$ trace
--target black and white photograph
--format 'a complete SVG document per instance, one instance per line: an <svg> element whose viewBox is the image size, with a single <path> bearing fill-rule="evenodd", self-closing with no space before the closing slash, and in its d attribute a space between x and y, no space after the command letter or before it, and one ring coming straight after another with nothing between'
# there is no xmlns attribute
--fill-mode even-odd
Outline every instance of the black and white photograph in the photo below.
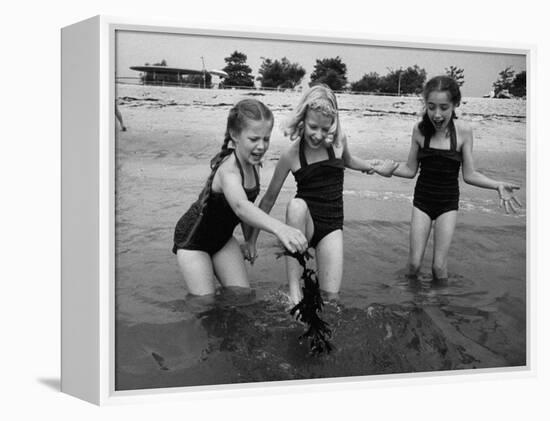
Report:
<svg viewBox="0 0 550 421"><path fill-rule="evenodd" d="M525 369L528 365L528 241L528 58L526 50L476 48L292 37L277 39L242 32L213 35L139 30L115 31L114 90L115 159L114 382L116 391L359 377L392 374L475 372L482 369Z"/></svg>
<svg viewBox="0 0 550 421"><path fill-rule="evenodd" d="M114 0L30 2L6 2L3 21L2 194L2 419L115 420L356 420L538 420L548 416L550 313L547 256L548 220L549 91L550 45L543 2L406 0L388 2L211 0L207 2Z"/></svg>

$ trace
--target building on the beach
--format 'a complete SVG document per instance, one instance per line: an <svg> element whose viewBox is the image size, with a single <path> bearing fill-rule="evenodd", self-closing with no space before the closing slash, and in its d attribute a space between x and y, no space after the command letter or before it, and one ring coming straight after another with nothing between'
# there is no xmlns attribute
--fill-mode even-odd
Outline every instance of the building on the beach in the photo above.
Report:
<svg viewBox="0 0 550 421"><path fill-rule="evenodd" d="M220 80L228 76L226 72L219 70L202 70L170 67L159 65L147 65L143 66L131 66L130 69L141 72L140 77L141 83L147 85L178 86L212 87L212 76L217 76ZM215 85L219 84L219 80Z"/></svg>

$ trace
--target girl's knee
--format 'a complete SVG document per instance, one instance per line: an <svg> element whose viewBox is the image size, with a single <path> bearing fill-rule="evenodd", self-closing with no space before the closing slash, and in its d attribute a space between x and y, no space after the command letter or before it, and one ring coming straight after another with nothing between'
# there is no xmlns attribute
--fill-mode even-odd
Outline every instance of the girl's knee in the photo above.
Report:
<svg viewBox="0 0 550 421"><path fill-rule="evenodd" d="M305 201L301 199L293 198L289 203L287 207L286 216L287 223L291 224L302 223L304 222L308 211L307 205Z"/></svg>

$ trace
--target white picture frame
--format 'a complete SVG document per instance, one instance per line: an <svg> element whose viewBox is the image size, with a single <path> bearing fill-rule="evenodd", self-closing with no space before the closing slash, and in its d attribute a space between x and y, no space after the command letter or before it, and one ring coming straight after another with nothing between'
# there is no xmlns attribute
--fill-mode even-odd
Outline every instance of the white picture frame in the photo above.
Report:
<svg viewBox="0 0 550 421"><path fill-rule="evenodd" d="M119 391L115 390L115 260L115 130L115 31L137 31L186 35L201 35L276 40L432 49L525 55L529 77L534 46L516 46L510 47L470 43L463 45L449 43L436 44L413 40L353 37L349 35L333 34L329 37L308 31L285 34L268 30L262 33L237 30L233 28L182 27L177 24L98 16L62 29L62 374L61 391L99 405L150 400L181 399L193 392L199 392L203 395L236 394L244 390L254 394L259 387L287 387L289 382L254 383ZM337 384L380 379L394 379L399 382L448 375L444 372L431 372L295 381L295 386L312 390ZM531 295L529 271L529 217L527 213L526 310L526 366L513 368L477 370L490 375L531 370ZM527 143L526 160L529 167L530 142L529 112L532 102L528 84L527 107Z"/></svg>

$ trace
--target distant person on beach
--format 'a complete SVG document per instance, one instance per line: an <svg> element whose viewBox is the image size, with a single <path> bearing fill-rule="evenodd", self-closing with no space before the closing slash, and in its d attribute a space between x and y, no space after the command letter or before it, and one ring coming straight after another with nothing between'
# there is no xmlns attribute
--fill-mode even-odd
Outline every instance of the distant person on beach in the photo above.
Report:
<svg viewBox="0 0 550 421"><path fill-rule="evenodd" d="M455 108L459 106L461 101L461 93L458 85L454 79L446 76L438 76L429 80L424 87L423 96L425 103L425 111L421 121L415 124L413 129L410 150L407 162L399 163L392 175L407 178L414 178L420 167L420 173L415 187L410 232L410 245L408 263L408 274L411 280L416 279L422 262L430 232L433 226L434 238L432 269L434 282L444 282L448 279L447 258L456 223L459 204L459 191L458 174L461 166L464 181L468 184L497 191L500 198L500 205L508 213L522 206L512 192L520 187L511 183L494 180L476 171L474 163L472 128L465 122L456 120Z"/></svg>
<svg viewBox="0 0 550 421"><path fill-rule="evenodd" d="M123 122L122 114L121 113L118 108L118 106L119 105L115 104L115 115L120 125L121 131L126 131L127 129Z"/></svg>
<svg viewBox="0 0 550 421"><path fill-rule="evenodd" d="M292 172L297 182L297 193L287 206L286 215L286 222L304 233L311 247L315 249L318 278L321 290L333 295L339 292L342 280L343 268L343 191L344 169L348 168L370 173L378 172L383 175L390 175L395 166L391 161L367 160L359 159L351 155L346 138L340 124L336 97L332 90L325 85L316 85L305 92L291 116L285 128L285 133L293 143L280 157L269 186L258 207L266 212L270 212L289 173ZM286 257L286 267L291 300L295 305L302 299L302 293L299 282L302 270L297 260L291 257ZM253 254L258 234L256 229L251 236Z"/></svg>
<svg viewBox="0 0 550 421"><path fill-rule="evenodd" d="M285 248L291 252L304 252L307 247L307 241L300 230L286 225L262 211L253 204L260 190L258 167L269 146L270 137L274 122L272 112L261 102L254 99L246 99L237 103L229 112L225 136L220 152L210 161L211 173L198 199L180 219L175 227L173 253L177 254L177 261L185 282L190 293L194 295L206 295L215 293L215 276L224 287L250 287L243 257L249 260L253 260L247 247L240 247L233 235L234 228L241 222L245 240L248 240L252 232L252 227L267 231L277 236Z"/></svg>

